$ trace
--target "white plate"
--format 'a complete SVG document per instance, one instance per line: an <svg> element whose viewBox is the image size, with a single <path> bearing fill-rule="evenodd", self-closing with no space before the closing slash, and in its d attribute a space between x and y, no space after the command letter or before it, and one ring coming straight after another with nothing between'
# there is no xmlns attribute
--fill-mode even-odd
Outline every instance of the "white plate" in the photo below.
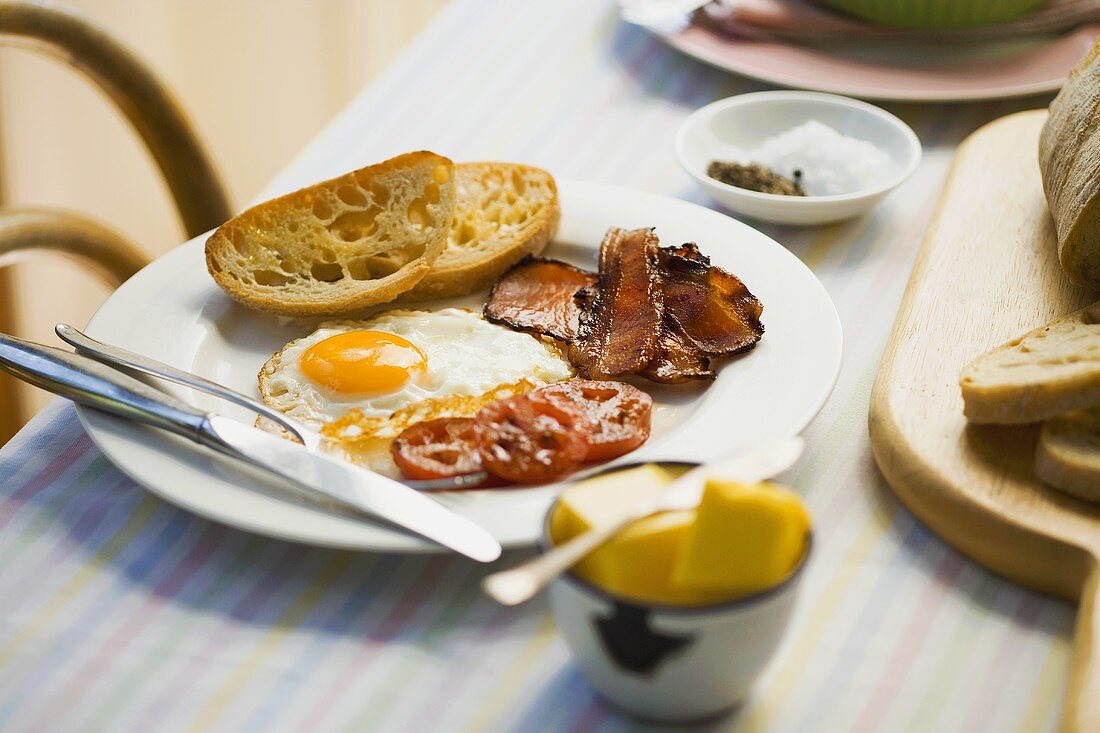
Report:
<svg viewBox="0 0 1100 733"><path fill-rule="evenodd" d="M810 422L828 398L840 371L842 341L840 321L826 291L808 268L781 245L748 226L709 209L670 198L605 185L562 181L559 186L563 216L558 238L545 254L594 268L598 243L609 226L655 226L663 244L696 241L715 263L739 275L764 304L765 336L753 352L723 365L715 383L653 389L657 412L653 437L638 453L686 450L705 458L763 439L796 435ZM263 362L286 342L310 331L312 323L266 316L235 304L217 288L205 269L202 235L155 261L118 289L94 316L87 330L92 336L195 372L252 395L256 393L256 375ZM401 532L360 521L293 496L209 452L155 430L78 407L79 417L96 445L120 469L158 496L207 518L261 534L318 545L393 552L434 552L440 548ZM442 494L440 500L484 526L506 547L533 545L540 532L543 515L559 489L555 486ZM171 391L194 405L251 421L250 413L181 387ZM426 308L480 304L483 295L459 301L437 301Z"/></svg>

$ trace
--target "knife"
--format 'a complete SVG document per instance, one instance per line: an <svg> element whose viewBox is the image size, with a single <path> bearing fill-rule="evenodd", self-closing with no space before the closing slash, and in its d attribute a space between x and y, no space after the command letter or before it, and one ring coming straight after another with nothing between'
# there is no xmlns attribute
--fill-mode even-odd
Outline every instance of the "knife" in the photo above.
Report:
<svg viewBox="0 0 1100 733"><path fill-rule="evenodd" d="M156 360L92 338L69 324L60 323L55 326L55 333L79 353L116 369L137 371L161 379L173 382L214 396L246 408L281 426L313 452L324 451L324 440L320 434L273 408L253 398L230 389L220 384ZM487 474L481 471L455 477L420 480L401 480L402 483L419 491L449 491L476 486L487 478Z"/></svg>
<svg viewBox="0 0 1100 733"><path fill-rule="evenodd" d="M290 482L307 494L318 495L409 531L480 562L491 562L501 555L501 545L485 529L429 497L394 480L325 454L312 452L301 445L219 415L200 411L180 400L87 357L0 333L0 368L22 380L85 406L171 432L238 460L243 461Z"/></svg>

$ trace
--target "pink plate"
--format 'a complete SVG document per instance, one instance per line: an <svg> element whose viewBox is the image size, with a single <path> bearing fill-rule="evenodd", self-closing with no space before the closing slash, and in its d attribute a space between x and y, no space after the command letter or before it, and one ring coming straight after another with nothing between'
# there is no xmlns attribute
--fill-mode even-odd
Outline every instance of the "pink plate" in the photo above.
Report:
<svg viewBox="0 0 1100 733"><path fill-rule="evenodd" d="M668 43L687 54L722 69L780 85L879 100L932 101L964 101L1024 96L1055 91L1061 86L1068 72L1089 48L1100 27L1090 25L1058 37L1033 40L999 41L979 46L930 44L848 45L835 44L814 46L772 42L739 41L696 23L680 33L662 36Z"/></svg>

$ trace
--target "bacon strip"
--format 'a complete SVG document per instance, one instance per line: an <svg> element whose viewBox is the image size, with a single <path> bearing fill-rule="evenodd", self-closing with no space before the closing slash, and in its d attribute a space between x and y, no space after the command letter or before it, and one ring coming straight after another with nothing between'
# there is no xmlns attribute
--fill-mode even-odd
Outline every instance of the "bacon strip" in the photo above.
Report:
<svg viewBox="0 0 1100 733"><path fill-rule="evenodd" d="M658 240L652 229L627 230L611 228L601 242L598 290L590 304L581 311L577 336L570 345L568 356L582 377L599 379L635 374L643 370L657 354L663 313L663 298L657 260Z"/></svg>
<svg viewBox="0 0 1100 733"><path fill-rule="evenodd" d="M708 358L698 350L666 312L663 320L657 355L639 374L645 378L655 382L670 384L677 384L695 380L715 379L716 374L710 367Z"/></svg>
<svg viewBox="0 0 1100 733"><path fill-rule="evenodd" d="M763 335L762 304L735 275L712 265L694 243L662 248L651 229L610 229L601 244L598 276L556 260L528 258L507 272L491 291L483 312L489 321L561 341L578 372L585 378L621 377L636 374L656 382L672 384L715 378L710 358L730 356L753 348Z"/></svg>
<svg viewBox="0 0 1100 733"><path fill-rule="evenodd" d="M661 248L659 257L666 314L674 322L701 353L707 356L728 356L749 350L758 343L764 332L761 320L762 304L734 274L709 264L709 258L701 254L694 242L677 247Z"/></svg>
<svg viewBox="0 0 1100 733"><path fill-rule="evenodd" d="M491 290L483 312L487 320L519 330L568 342L573 340L577 334L580 309L576 293L597 283L597 277L593 274L557 260L528 258L519 263L501 277Z"/></svg>

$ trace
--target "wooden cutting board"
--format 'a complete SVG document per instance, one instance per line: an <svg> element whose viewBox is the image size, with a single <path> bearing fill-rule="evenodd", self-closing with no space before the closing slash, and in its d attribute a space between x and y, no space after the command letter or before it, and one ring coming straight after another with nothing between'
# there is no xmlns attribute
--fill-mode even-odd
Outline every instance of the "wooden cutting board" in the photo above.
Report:
<svg viewBox="0 0 1100 733"><path fill-rule="evenodd" d="M1058 263L1053 223L1045 204L1037 161L1037 144L1046 111L1031 111L1004 117L976 131L959 148L935 214L926 234L873 389L869 420L872 447L878 465L900 499L949 543L989 568L1025 586L1081 601L1062 727L1064 733L1097 733L1100 729L1100 521L1100 508L1058 493L1035 480L1032 469L1038 427L967 426L957 379L963 366L978 355L1060 315L1081 308L1100 297L1068 283Z"/></svg>

